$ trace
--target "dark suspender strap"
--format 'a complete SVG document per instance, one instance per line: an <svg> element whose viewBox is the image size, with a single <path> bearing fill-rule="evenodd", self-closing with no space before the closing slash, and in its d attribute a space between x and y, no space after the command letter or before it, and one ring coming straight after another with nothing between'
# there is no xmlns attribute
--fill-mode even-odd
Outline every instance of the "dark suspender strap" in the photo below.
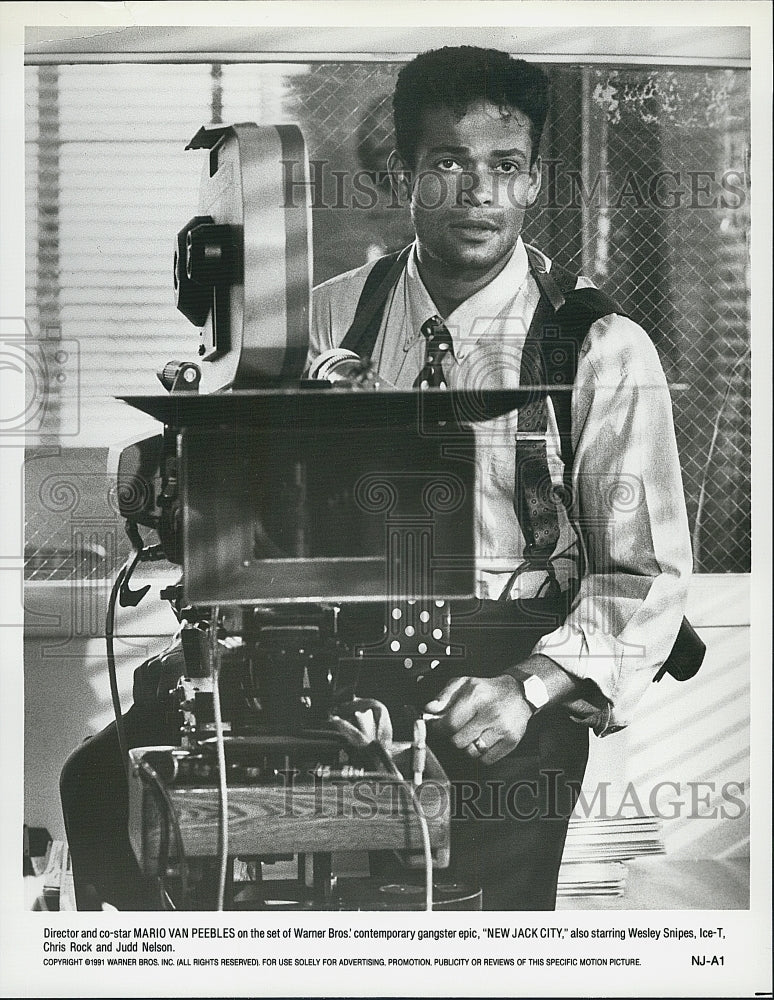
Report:
<svg viewBox="0 0 774 1000"><path fill-rule="evenodd" d="M547 461L546 434L548 419L546 400L542 394L519 407L515 451L514 509L525 539L524 558L535 568L549 568L551 556L559 539L559 525L556 501ZM576 280L565 270L552 276L546 269L542 257L529 246L527 251L530 268L541 294L522 349L520 387L547 385L542 345L544 335L556 322L557 311L561 309Z"/></svg>
<svg viewBox="0 0 774 1000"><path fill-rule="evenodd" d="M359 298L352 324L343 339L340 346L353 351L363 358L371 358L377 339L387 298L397 282L406 265L411 249L411 244L401 251L379 258L374 265L367 277Z"/></svg>
<svg viewBox="0 0 774 1000"><path fill-rule="evenodd" d="M540 291L542 299L547 299L555 313L564 305L566 294L574 289L577 281L576 277L566 270L553 263L551 271L547 270L543 257L531 246L525 244L530 269Z"/></svg>
<svg viewBox="0 0 774 1000"><path fill-rule="evenodd" d="M621 312L611 299L596 289L575 289L576 277L554 265L549 273L540 255L529 246L527 251L531 269L541 294L523 346L520 379L521 388L540 385L569 387L574 383L580 350L591 325L602 316ZM520 408L518 416L515 464L514 509L525 538L525 558L536 567L548 567L559 537L558 504L570 505L573 452L571 432L571 394L566 391L550 394L559 432L561 452L564 468L565 496L558 496L551 479L547 461L546 440L548 413L545 395L532 400Z"/></svg>
<svg viewBox="0 0 774 1000"><path fill-rule="evenodd" d="M565 315L568 297L572 300L575 295L576 276L555 264L549 273L546 269L543 257L531 245L526 248L530 269L540 291L540 297L524 343L520 379L520 387L537 385L572 384L577 366L577 354L573 357L555 349L561 342L561 317ZM518 430L531 433L545 434L547 427L547 410L545 397L539 397L520 409L518 417ZM574 360L575 367L567 366Z"/></svg>

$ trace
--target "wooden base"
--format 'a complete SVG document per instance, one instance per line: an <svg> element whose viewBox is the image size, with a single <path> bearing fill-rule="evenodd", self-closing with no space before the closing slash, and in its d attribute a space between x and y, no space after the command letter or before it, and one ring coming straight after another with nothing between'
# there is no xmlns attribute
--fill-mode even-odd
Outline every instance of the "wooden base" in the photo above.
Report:
<svg viewBox="0 0 774 1000"><path fill-rule="evenodd" d="M420 825L411 798L408 784L387 773L345 780L333 772L329 778L290 781L286 784L238 784L228 788L229 857L250 858L283 854L394 850L406 851L411 864L422 865L422 842ZM157 875L164 823L169 829L169 852L174 858L174 840L168 818L163 815L158 795L138 767L145 754L164 748L137 748L130 751L129 810L129 831L131 844L144 875ZM219 799L217 787L167 783L166 790L177 819L187 859L216 857ZM450 783L433 754L428 750L424 781L417 793L426 816L435 866L446 867L449 861ZM410 773L410 749L400 748L393 756L400 773Z"/></svg>

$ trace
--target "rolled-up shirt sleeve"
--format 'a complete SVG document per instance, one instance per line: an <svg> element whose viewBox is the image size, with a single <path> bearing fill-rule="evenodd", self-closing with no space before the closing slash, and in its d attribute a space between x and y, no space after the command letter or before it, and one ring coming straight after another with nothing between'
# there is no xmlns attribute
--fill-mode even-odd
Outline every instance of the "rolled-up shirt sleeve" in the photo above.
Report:
<svg viewBox="0 0 774 1000"><path fill-rule="evenodd" d="M684 613L692 561L689 532L668 387L655 348L643 330L629 319L610 315L593 324L580 356L572 405L574 523L582 538L587 564L565 625L542 638L533 651L547 655L569 674L588 682L585 689L594 693L569 706L601 736L629 724L634 707L671 651Z"/></svg>

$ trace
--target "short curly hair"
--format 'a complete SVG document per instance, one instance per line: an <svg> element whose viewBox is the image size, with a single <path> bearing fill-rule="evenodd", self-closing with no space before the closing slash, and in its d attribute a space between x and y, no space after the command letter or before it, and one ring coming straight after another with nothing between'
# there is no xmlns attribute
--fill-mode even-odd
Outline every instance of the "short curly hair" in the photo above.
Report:
<svg viewBox="0 0 774 1000"><path fill-rule="evenodd" d="M393 97L393 110L397 151L410 169L415 166L416 149L419 142L422 112L427 108L449 107L462 116L471 103L478 100L487 100L502 108L513 108L525 114L531 122L532 162L536 158L548 108L549 89L548 78L540 67L497 50L464 45L425 51L404 66L399 73Z"/></svg>

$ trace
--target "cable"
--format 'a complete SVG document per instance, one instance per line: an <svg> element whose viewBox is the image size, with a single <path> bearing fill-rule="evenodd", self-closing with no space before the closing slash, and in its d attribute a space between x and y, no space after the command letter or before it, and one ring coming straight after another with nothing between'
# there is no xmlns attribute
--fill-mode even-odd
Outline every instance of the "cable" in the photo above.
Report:
<svg viewBox="0 0 774 1000"><path fill-rule="evenodd" d="M165 803L156 785L151 782L148 787L155 803L159 814L161 823L159 843L159 850L156 869L156 878L159 900L162 910L168 911L176 909L164 882L169 868L169 819ZM149 778L143 771L139 771L141 779L148 782Z"/></svg>
<svg viewBox="0 0 774 1000"><path fill-rule="evenodd" d="M114 648L114 636L115 608L119 593L135 554L127 558L117 575L110 593L107 607L105 625L106 652L112 702L115 716L117 736L123 769L128 781L129 775L129 767L128 748L118 687Z"/></svg>
<svg viewBox="0 0 774 1000"><path fill-rule="evenodd" d="M402 787L408 791L412 805L419 823L422 840L425 871L425 912L433 912L433 872L432 853L428 823L423 809L412 783L406 780L383 745L377 741L370 745L374 748L387 769L400 783Z"/></svg>
<svg viewBox="0 0 774 1000"><path fill-rule="evenodd" d="M106 651L111 697L115 717L117 736L123 768L128 780L129 774L128 744L123 721L123 715L118 687L114 645L114 632L116 603L123 589L128 583L140 559L144 557L154 559L162 547L154 546L144 549L136 526L127 521L127 531L133 546L133 551L127 558L118 573L112 587L106 611L105 628ZM148 590L148 585L136 593L130 592L131 603L136 604Z"/></svg>
<svg viewBox="0 0 774 1000"><path fill-rule="evenodd" d="M220 656L217 633L219 613L219 606L215 606L210 624L210 661L213 683L213 709L218 764L219 792L218 843L219 873L216 907L218 911L224 910L225 888L228 865L228 797L224 736L219 688Z"/></svg>
<svg viewBox="0 0 774 1000"><path fill-rule="evenodd" d="M171 824L180 873L182 909L186 909L188 890L188 865L180 825L175 807L164 782L156 770L144 759L140 759L137 766L140 777L147 782L161 801L162 808L161 812L164 823L162 830L159 857L159 877L162 881L161 890L172 903L163 886L163 875L167 867L168 853L169 827Z"/></svg>
<svg viewBox="0 0 774 1000"><path fill-rule="evenodd" d="M397 779L399 786L408 792L412 806L417 816L422 840L425 870L425 910L429 912L433 911L433 874L432 853L428 823L422 806L411 779L405 779L384 744L377 739L371 740L361 729L337 715L330 715L329 720L340 734L353 746L375 753L390 775ZM419 770L417 755L413 760L415 772ZM422 761L422 770L424 770L424 761ZM420 720L424 725L424 719Z"/></svg>

